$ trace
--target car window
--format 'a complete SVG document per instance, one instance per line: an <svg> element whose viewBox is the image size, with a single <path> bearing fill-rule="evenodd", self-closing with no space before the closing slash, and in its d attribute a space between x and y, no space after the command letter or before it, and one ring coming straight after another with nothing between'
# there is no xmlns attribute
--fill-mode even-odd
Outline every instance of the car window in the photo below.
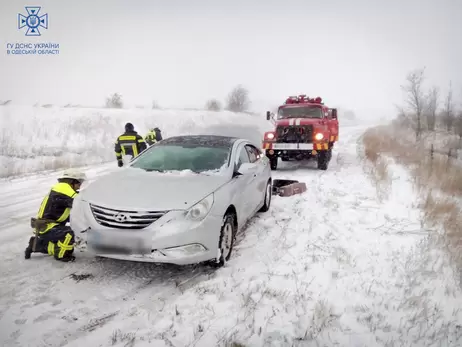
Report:
<svg viewBox="0 0 462 347"><path fill-rule="evenodd" d="M260 151L255 147L251 145L246 145L245 147L248 153L250 160L251 163L253 163L257 161L260 157Z"/></svg>
<svg viewBox="0 0 462 347"><path fill-rule="evenodd" d="M243 148L241 148L238 159L236 164L236 168L239 169L240 166L244 163L249 163L250 161L249 156L247 151L244 146Z"/></svg>
<svg viewBox="0 0 462 347"><path fill-rule="evenodd" d="M250 146L255 152L257 156L257 160L258 159L262 158L263 154L263 152L258 148L254 146L250 145Z"/></svg>
<svg viewBox="0 0 462 347"><path fill-rule="evenodd" d="M161 145L150 147L144 154L139 156L131 165L131 167L143 169L147 171L177 171L190 170L195 172L218 171L227 166L230 148L225 146L214 146L206 144L194 145L187 145L173 144Z"/></svg>

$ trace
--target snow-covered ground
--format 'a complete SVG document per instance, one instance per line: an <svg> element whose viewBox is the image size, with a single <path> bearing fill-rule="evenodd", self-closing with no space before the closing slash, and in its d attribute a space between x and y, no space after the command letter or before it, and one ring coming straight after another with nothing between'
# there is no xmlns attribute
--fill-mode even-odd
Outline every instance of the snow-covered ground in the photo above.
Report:
<svg viewBox="0 0 462 347"><path fill-rule="evenodd" d="M56 179L52 174L0 182L0 215L2 223L0 234L0 345L5 346L160 346L234 346L290 346L462 346L462 294L448 264L446 255L432 248L426 240L426 231L421 229L420 215L407 171L398 166L392 166L393 178L389 199L382 203L378 202L375 189L364 173L357 152L357 142L365 126L344 126L328 171L317 171L314 164L284 163L273 178L294 178L307 183L308 191L303 194L285 198L275 197L270 211L255 218L239 237L232 259L223 269L215 270L201 266L181 267L96 259L84 252L77 252L77 262L68 264L60 263L46 256L33 255L32 260L24 260L23 253L29 234L29 217L35 214L41 199ZM117 168L112 163L87 169L93 179Z"/></svg>

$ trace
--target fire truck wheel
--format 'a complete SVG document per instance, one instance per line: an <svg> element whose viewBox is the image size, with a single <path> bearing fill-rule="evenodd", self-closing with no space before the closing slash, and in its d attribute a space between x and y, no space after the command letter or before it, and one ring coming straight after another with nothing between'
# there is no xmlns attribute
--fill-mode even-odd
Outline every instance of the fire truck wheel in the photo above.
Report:
<svg viewBox="0 0 462 347"><path fill-rule="evenodd" d="M317 162L317 166L319 170L327 170L329 161L330 160L329 156L329 152L331 151L320 151L319 153L318 151Z"/></svg>
<svg viewBox="0 0 462 347"><path fill-rule="evenodd" d="M270 164L271 170L277 170L278 162L278 157L276 156L274 156L270 158Z"/></svg>

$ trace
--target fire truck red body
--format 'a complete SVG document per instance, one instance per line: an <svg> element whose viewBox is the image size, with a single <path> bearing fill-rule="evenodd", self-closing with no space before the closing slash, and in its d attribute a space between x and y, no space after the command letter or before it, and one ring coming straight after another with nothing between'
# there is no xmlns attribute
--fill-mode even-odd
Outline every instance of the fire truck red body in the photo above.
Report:
<svg viewBox="0 0 462 347"><path fill-rule="evenodd" d="M310 98L305 95L290 96L283 105L279 106L276 118L268 110L267 115L267 120L273 119L275 126L274 131L264 133L263 146L267 156L270 160L272 169L276 171L279 157L282 161L312 159L316 159L318 168L322 170L326 170L331 159L333 146L338 141L339 131L339 125L337 115L337 109L326 106L320 97L314 98Z"/></svg>

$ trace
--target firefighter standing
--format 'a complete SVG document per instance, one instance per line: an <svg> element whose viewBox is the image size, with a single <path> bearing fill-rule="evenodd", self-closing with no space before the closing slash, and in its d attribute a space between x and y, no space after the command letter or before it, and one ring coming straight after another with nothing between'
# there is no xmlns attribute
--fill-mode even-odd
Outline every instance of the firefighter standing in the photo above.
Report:
<svg viewBox="0 0 462 347"><path fill-rule="evenodd" d="M161 130L157 127L150 129L145 137L145 140L149 146L150 146L157 142L162 140Z"/></svg>
<svg viewBox="0 0 462 347"><path fill-rule="evenodd" d="M145 140L135 131L132 123L127 123L125 126L125 132L116 139L115 146L115 151L118 164L119 168L123 166L122 155L129 155L135 158L140 153L147 148Z"/></svg>
<svg viewBox="0 0 462 347"><path fill-rule="evenodd" d="M43 200L39 209L36 219L31 223L35 230L36 236L31 237L28 246L25 251L25 259L30 259L32 253L37 252L47 254L61 261L72 261L76 258L73 256L75 237L74 233L70 227L65 225L69 220L70 213L74 199L77 195L82 183L86 180L86 175L78 170L72 169L68 169L58 178L58 182L53 186L48 194Z"/></svg>
<svg viewBox="0 0 462 347"><path fill-rule="evenodd" d="M161 130L157 127L156 128L155 126L154 131L156 135L156 140L157 142L162 140Z"/></svg>

